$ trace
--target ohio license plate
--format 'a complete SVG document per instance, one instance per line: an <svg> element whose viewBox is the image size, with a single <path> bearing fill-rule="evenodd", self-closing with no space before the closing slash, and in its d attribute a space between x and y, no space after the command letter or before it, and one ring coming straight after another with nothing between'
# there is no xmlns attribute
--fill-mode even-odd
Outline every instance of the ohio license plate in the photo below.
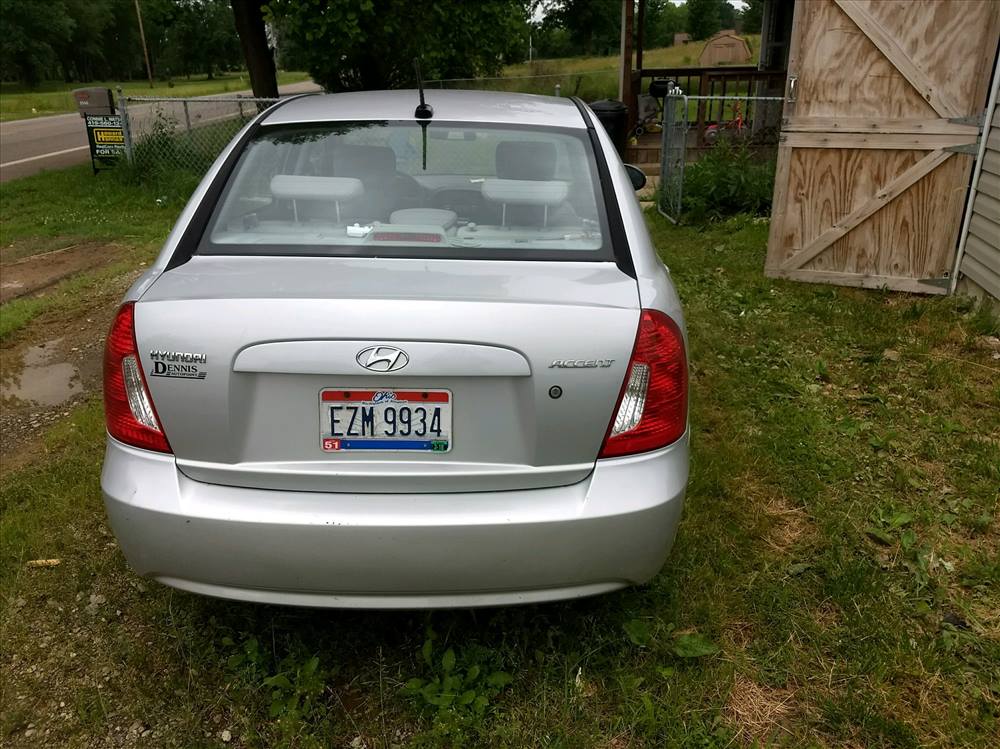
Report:
<svg viewBox="0 0 1000 749"><path fill-rule="evenodd" d="M363 451L418 451L442 453L450 451L452 444L451 434L452 414L451 392L446 390L417 390L389 389L369 390L328 388L320 391L320 446L326 452Z"/></svg>

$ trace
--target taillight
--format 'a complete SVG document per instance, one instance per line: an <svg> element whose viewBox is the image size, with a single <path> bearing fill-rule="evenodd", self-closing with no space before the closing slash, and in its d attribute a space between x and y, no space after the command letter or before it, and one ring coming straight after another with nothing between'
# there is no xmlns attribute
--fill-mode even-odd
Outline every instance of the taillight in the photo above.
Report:
<svg viewBox="0 0 1000 749"><path fill-rule="evenodd" d="M104 363L104 398L106 426L110 435L121 442L141 448L163 452L172 452L164 435L146 385L139 358L134 329L134 303L128 302L121 307L111 327L106 341Z"/></svg>
<svg viewBox="0 0 1000 749"><path fill-rule="evenodd" d="M687 428L688 372L683 335L675 322L668 315L656 310L642 310L634 348L620 396L599 457L605 458L649 451L669 445L681 437Z"/></svg>

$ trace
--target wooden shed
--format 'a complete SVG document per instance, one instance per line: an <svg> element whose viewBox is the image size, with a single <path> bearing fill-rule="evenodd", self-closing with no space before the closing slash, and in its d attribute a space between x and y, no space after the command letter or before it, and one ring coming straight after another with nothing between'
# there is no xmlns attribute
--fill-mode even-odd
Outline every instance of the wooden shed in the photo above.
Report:
<svg viewBox="0 0 1000 749"><path fill-rule="evenodd" d="M713 37L708 41L699 57L699 65L704 67L729 64L747 64L752 58L752 53L748 43L744 38L733 33L721 32Z"/></svg>
<svg viewBox="0 0 1000 749"><path fill-rule="evenodd" d="M968 224L961 270L987 289L1000 271L996 249L1000 241L1000 161L994 148L1000 138L990 124L981 137L1000 39L1000 1L986 0L795 0L786 89L766 271L768 275L808 281L929 293L946 293L952 288L973 166L980 157L979 179Z"/></svg>

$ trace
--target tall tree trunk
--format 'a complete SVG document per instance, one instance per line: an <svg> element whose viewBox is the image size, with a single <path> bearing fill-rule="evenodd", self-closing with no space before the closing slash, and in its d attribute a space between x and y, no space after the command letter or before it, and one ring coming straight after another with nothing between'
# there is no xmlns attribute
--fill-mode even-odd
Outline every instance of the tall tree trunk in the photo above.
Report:
<svg viewBox="0 0 1000 749"><path fill-rule="evenodd" d="M269 47L262 12L263 0L230 0L236 26L247 67L254 95L263 98L278 98L278 89L275 64L272 51Z"/></svg>

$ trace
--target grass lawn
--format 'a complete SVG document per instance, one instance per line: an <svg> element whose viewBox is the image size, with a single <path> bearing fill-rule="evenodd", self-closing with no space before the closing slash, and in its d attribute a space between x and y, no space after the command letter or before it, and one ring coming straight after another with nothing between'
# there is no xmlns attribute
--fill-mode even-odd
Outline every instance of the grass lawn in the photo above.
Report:
<svg viewBox="0 0 1000 749"><path fill-rule="evenodd" d="M4 473L0 494L2 743L11 747L60 746L296 747L365 746L723 747L741 745L888 747L984 747L1000 732L1000 571L997 516L1000 476L1000 365L989 348L998 321L966 301L777 282L762 276L767 223L740 218L707 227L674 227L653 213L648 221L686 304L691 341L693 465L688 500L675 549L661 574L647 587L571 603L491 610L420 613L314 611L229 603L172 591L131 574L106 525L98 484L103 445L101 406L96 397L51 429L29 463ZM125 201L135 220L155 222L135 233L143 242L170 222L138 193ZM28 567L27 560L60 558L57 567ZM44 311L24 328L26 336L52 312ZM62 216L50 232L73 231ZM11 220L5 186L4 224Z"/></svg>
<svg viewBox="0 0 1000 749"><path fill-rule="evenodd" d="M80 298L89 296L111 278L134 269L141 262L152 259L198 180L186 173L139 187L128 173L101 172L94 176L89 164L41 174L0 184L0 261L7 263L32 255L84 242L105 243L128 246L129 252L126 260L69 278L44 295L23 297L4 304L0 311L0 342L5 342L25 331L35 317L47 312L70 310L79 306Z"/></svg>
<svg viewBox="0 0 1000 749"><path fill-rule="evenodd" d="M20 84L10 83L0 83L0 120L5 121L78 111L71 90L83 87L99 87L110 88L117 95L116 87L121 85L126 96L188 97L243 91L251 89L247 73L226 73L215 76L211 81L204 75L175 79L171 85L157 80L153 88L149 87L148 82L140 80L123 82L109 81L85 83L44 82L36 90L29 89ZM308 73L279 71L278 76L279 86L310 79Z"/></svg>
<svg viewBox="0 0 1000 749"><path fill-rule="evenodd" d="M560 84L562 96L577 95L588 101L604 98L616 99L618 95L618 77L619 55L603 57L590 57L546 59L506 66L501 79L452 82L441 84L447 87L483 88L528 93L553 94L555 85ZM647 68L660 67L695 67L706 42L692 42L687 44L644 51L643 65ZM749 64L756 64L759 58L760 35L750 35L746 37L750 43L753 59ZM531 80L528 76L545 76Z"/></svg>

